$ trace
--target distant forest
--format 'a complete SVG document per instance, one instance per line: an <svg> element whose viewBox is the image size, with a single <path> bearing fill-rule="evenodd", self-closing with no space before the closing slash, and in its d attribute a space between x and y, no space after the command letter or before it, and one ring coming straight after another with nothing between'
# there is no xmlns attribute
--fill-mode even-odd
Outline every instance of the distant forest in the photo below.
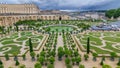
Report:
<svg viewBox="0 0 120 68"><path fill-rule="evenodd" d="M113 9L106 11L105 16L106 14L106 17L110 18L114 17L112 18L116 18L120 17L120 8L116 9Z"/></svg>

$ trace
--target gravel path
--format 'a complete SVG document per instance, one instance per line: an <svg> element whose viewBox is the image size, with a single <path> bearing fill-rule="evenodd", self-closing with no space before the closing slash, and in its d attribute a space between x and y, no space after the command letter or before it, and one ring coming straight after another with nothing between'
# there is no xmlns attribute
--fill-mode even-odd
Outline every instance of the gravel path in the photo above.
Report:
<svg viewBox="0 0 120 68"><path fill-rule="evenodd" d="M55 58L55 62L54 65L55 63L55 68L66 68L65 63L64 65L64 60L60 61L58 59L57 54ZM58 50L59 47L63 47L64 46L63 41L62 35L58 35L57 44L56 48L58 48L55 50Z"/></svg>

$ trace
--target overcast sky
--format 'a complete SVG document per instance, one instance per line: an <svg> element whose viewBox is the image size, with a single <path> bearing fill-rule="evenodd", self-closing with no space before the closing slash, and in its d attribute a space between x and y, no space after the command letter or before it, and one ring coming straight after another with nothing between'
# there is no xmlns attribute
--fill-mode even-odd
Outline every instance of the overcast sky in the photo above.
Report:
<svg viewBox="0 0 120 68"><path fill-rule="evenodd" d="M101 10L107 9L120 8L120 0L0 0L1 3L14 4L29 3L33 3L37 5L42 9L44 10L53 9L68 10L94 10L103 9Z"/></svg>

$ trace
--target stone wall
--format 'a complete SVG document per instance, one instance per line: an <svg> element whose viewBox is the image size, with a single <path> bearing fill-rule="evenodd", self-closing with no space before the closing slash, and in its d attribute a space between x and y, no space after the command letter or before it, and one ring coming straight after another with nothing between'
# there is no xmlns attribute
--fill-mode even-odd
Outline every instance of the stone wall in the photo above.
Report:
<svg viewBox="0 0 120 68"><path fill-rule="evenodd" d="M20 21L27 20L39 20L37 19L46 20L59 20L60 16L62 20L68 20L71 18L67 15L10 15L6 16L8 15L2 15L4 16L0 16L0 26L7 26L12 25L18 21L22 20Z"/></svg>

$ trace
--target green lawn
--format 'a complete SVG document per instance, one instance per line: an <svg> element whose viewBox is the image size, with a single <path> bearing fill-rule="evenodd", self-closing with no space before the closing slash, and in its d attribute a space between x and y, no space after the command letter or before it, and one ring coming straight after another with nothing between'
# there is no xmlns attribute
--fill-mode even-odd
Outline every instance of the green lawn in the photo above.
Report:
<svg viewBox="0 0 120 68"><path fill-rule="evenodd" d="M20 32L18 33L14 33L11 35L1 38L0 41L3 46L1 47L0 48L0 52L5 51L4 54L9 53L7 54L12 54L16 53L20 54L20 50L22 47L22 46L28 46L29 45L28 40L28 38L31 38L32 40L33 47L36 48L43 38L43 35L36 34L32 35L34 34L31 32ZM26 44L24 45L23 44L24 41L26 41ZM10 49L8 52L7 50L10 48ZM20 35L19 36L19 34L20 34ZM19 37L19 38L18 39L18 37ZM15 40L16 40L16 41L15 42ZM20 46L17 46L18 45Z"/></svg>
<svg viewBox="0 0 120 68"><path fill-rule="evenodd" d="M111 42L115 42L119 43L120 42L120 38L116 37L104 37L104 40L111 41Z"/></svg>
<svg viewBox="0 0 120 68"><path fill-rule="evenodd" d="M120 53L120 49L116 47L120 47L120 45L117 45L117 43L120 43L120 32L88 32L90 33L80 34L76 36L84 47L86 50L87 40L88 36L90 39L90 41L91 49L95 50L98 54L108 54L111 52L107 51L108 50L110 50L114 52ZM101 47L99 46L103 45L103 43L101 39L99 38L101 38L105 41L105 45L106 46L102 47L103 49L107 49L106 50L102 50ZM115 47L117 48L114 48Z"/></svg>
<svg viewBox="0 0 120 68"><path fill-rule="evenodd" d="M17 41L24 41L28 39L28 37L24 36L19 38L18 37Z"/></svg>
<svg viewBox="0 0 120 68"><path fill-rule="evenodd" d="M49 29L50 31L54 31L57 32L55 31L62 32L62 30L67 31L73 31L75 28L68 26L50 26L44 29L47 31L46 29Z"/></svg>
<svg viewBox="0 0 120 68"><path fill-rule="evenodd" d="M12 40L6 40L2 42L3 45L12 44L17 44L22 45L22 42L15 42Z"/></svg>
<svg viewBox="0 0 120 68"><path fill-rule="evenodd" d="M9 48L10 46L10 50L9 50L3 53L6 54L12 54L16 53L19 54L20 52L21 46L11 45L7 46L9 45L1 47L0 48L0 52L4 51ZM7 48L4 50L3 49L3 48Z"/></svg>

